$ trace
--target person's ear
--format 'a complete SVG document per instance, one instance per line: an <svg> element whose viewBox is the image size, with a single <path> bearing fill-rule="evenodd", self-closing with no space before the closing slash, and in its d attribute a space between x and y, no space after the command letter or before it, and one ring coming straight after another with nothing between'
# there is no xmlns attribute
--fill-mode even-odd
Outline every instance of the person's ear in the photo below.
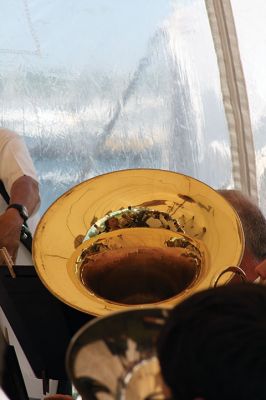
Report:
<svg viewBox="0 0 266 400"><path fill-rule="evenodd" d="M256 273L259 275L262 280L265 280L266 278L266 260L263 261L256 266L255 269Z"/></svg>

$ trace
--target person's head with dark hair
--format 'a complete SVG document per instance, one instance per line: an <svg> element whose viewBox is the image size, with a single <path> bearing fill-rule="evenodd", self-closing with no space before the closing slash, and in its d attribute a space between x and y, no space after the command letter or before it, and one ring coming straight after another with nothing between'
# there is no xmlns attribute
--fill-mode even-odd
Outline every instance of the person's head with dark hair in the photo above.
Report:
<svg viewBox="0 0 266 400"><path fill-rule="evenodd" d="M266 259L266 219L261 211L253 201L239 191L237 190L218 190L218 192L234 207L240 218L243 228L245 239L245 249L242 261L240 267L246 272L248 280L253 281L258 277L256 270L257 266Z"/></svg>
<svg viewBox="0 0 266 400"><path fill-rule="evenodd" d="M265 382L266 370L266 287L250 283L243 284L222 286L197 293L175 307L172 311L168 320L163 328L158 341L158 354L164 380L171 390L174 399L179 400L256 400L266 400L266 386Z"/></svg>

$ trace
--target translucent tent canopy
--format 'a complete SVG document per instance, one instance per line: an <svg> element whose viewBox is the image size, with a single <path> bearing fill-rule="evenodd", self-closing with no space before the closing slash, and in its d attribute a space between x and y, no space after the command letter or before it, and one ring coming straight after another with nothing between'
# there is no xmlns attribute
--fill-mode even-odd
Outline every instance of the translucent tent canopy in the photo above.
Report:
<svg viewBox="0 0 266 400"><path fill-rule="evenodd" d="M264 25L266 6L262 0L235 0L222 2L225 11L216 7L220 1L186 0L10 0L1 4L1 15L5 23L0 26L0 102L1 126L14 130L24 136L36 166L41 184L43 211L61 194L74 185L89 178L109 171L130 168L159 168L185 173L201 180L215 188L238 187L254 197L263 199L266 193L265 172L266 136L264 132L266 99L265 80L263 68L265 53L263 48L266 32ZM247 127L252 136L245 136L246 130L232 123L226 93L226 82L230 74L224 74L220 55L224 38L212 17L213 9L216 13L231 10L236 31L235 38L243 67L243 75L233 77L244 84L249 108L244 108L243 124L248 125L247 111L252 124ZM246 146L234 146L234 137L241 136L243 130ZM249 154L246 161L244 152L247 147ZM244 159L245 168L240 168Z"/></svg>

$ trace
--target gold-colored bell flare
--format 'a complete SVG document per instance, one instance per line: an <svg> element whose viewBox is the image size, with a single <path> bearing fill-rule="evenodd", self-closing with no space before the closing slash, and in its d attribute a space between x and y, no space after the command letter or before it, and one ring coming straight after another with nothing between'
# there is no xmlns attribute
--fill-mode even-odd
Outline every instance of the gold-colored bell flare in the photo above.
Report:
<svg viewBox="0 0 266 400"><path fill-rule="evenodd" d="M133 310L132 309L95 319L84 326L74 336L68 348L66 359L66 368L71 381L82 398L91 398L99 400L107 400L120 399L131 400L154 399L161 400L169 398L168 392L162 380L159 363L156 351L156 344L159 333L168 315L167 310L156 308Z"/></svg>
<svg viewBox="0 0 266 400"><path fill-rule="evenodd" d="M113 172L96 177L79 184L64 194L50 206L40 221L35 234L33 244L33 257L35 266L40 278L49 290L62 301L79 310L97 316L134 307L171 307L194 292L210 287L215 277L220 275L229 266L238 266L242 258L244 247L244 235L238 215L228 202L214 190L204 183L185 175L167 171L148 169L136 169ZM151 227L140 227L120 229L101 233L93 237L87 236L92 226L114 211L133 208L163 213L180 224L185 233L164 229L159 229L156 224ZM99 243L106 247L106 251L91 255L91 249L99 248ZM230 280L233 275L232 271L222 279ZM177 247L172 248L172 242L178 243ZM190 262L186 268L185 258ZM82 241L84 237L89 240Z"/></svg>

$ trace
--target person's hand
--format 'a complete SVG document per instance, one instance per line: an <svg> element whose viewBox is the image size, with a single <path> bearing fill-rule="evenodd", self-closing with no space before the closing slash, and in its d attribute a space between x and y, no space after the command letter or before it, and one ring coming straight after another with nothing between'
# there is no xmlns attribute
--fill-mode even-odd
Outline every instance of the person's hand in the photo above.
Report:
<svg viewBox="0 0 266 400"><path fill-rule="evenodd" d="M261 279L261 280L265 280L266 278L266 260L263 261L259 264L256 266L255 270L257 274L258 274Z"/></svg>
<svg viewBox="0 0 266 400"><path fill-rule="evenodd" d="M0 215L0 248L5 247L12 258L13 262L15 263L20 242L20 237L21 229L23 221L16 209L7 209L4 213Z"/></svg>

